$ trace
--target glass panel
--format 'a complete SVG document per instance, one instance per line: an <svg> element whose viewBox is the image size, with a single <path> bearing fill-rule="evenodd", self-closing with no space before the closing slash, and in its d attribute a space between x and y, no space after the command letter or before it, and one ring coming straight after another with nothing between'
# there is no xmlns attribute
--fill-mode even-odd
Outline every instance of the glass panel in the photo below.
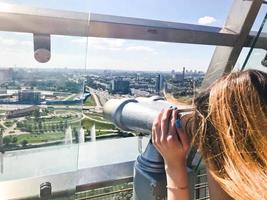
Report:
<svg viewBox="0 0 267 200"><path fill-rule="evenodd" d="M51 36L51 60L44 64L37 62L34 58L33 33L1 32L0 37L1 52L0 75L1 86L0 93L0 103L1 129L3 141L1 151L0 195L0 199L29 197L40 193L40 184L50 182L54 191L68 190L65 196L73 196L76 184L76 178L80 178L86 186L88 180L75 175L76 169L84 170L104 166L133 161L138 153L143 152L148 140L149 136L143 140L139 132L122 131L103 117L103 105L110 99L145 97L159 95L163 97L166 93L170 93L182 104L190 104L194 93L200 85L214 50L214 46L197 45L100 38L83 38L76 36ZM6 0L4 2L36 7L106 14L196 24L216 26L222 26L233 0L221 1L167 1L163 0L135 1L130 0L124 1L113 0L109 1L93 0L89 3L79 0L74 2L70 0L62 1ZM76 13L80 20L88 22L88 14ZM83 27L77 35L84 35L88 29ZM61 28L74 31L70 23ZM85 143L90 141L111 139L117 139L92 143ZM135 138L116 140L123 137L130 137L140 135ZM92 182L98 180L98 174L94 174ZM49 190L49 183L41 187ZM19 190L19 185L24 185L23 189ZM81 147L76 143L84 143ZM51 24L45 24L48 29ZM28 27L27 20L24 25Z"/></svg>
<svg viewBox="0 0 267 200"><path fill-rule="evenodd" d="M83 115L82 109L83 103L91 95L84 92L84 87L86 63L87 38L68 36L51 35L51 58L45 62L49 54L45 49L49 49L49 36L29 33L13 32L2 32L0 34L1 61L0 66L0 117L1 138L0 193L0 199L15 199L34 197L48 197L51 192L53 197L63 195L67 199L73 199L76 186L76 173L78 165L79 142L84 142L84 131L81 126ZM88 28L88 15L84 14L78 18L83 22L80 27L76 25L77 30L81 30L77 35L85 35ZM62 29L67 30L73 29L72 24L67 22ZM35 25L26 20L23 26L30 28ZM43 26L49 28L54 26L45 19ZM37 62L36 57L45 63ZM67 2L60 1L61 6ZM33 5L29 1L23 1Z"/></svg>
<svg viewBox="0 0 267 200"><path fill-rule="evenodd" d="M254 48L255 46L258 42L262 42L260 38L262 35L262 38L265 33L266 35L267 29L267 14L266 14L262 23L258 31L257 35L254 39L252 46L249 50L246 58L243 65L243 69L256 69L261 70L267 72L267 53L266 49L262 49Z"/></svg>
<svg viewBox="0 0 267 200"><path fill-rule="evenodd" d="M207 69L215 47L204 45L182 44L155 42L142 41L118 39L108 39L94 38L90 37L88 43L88 51L87 70L90 75L88 75L88 82L100 95L100 101L103 105L108 99L117 98L121 98L122 94L115 94L123 91L116 90L114 87L112 90L112 85L121 84L117 81L115 84L113 80L121 79L129 82L129 92L127 92L122 96L134 97L145 96L149 97L155 95L159 95L159 90L168 89L168 91L172 91L182 80L183 68L185 72L185 79L189 81L190 85L185 86L184 89L190 88L191 92L191 82L194 77L196 80L196 86L199 86ZM164 76L164 80L159 89L157 88L158 74ZM187 97L187 93L182 95ZM191 99L192 95L191 93L189 98Z"/></svg>

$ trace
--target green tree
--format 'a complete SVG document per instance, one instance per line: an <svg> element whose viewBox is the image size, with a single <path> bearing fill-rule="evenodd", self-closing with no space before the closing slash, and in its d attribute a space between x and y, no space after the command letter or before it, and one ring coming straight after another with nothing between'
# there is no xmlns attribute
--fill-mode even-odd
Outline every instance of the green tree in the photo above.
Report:
<svg viewBox="0 0 267 200"><path fill-rule="evenodd" d="M18 139L16 138L18 137L12 137L12 143L16 144Z"/></svg>
<svg viewBox="0 0 267 200"><path fill-rule="evenodd" d="M3 140L3 129L1 126L0 131L0 152L3 153L4 153Z"/></svg>
<svg viewBox="0 0 267 200"><path fill-rule="evenodd" d="M45 123L43 123L43 131L46 132L47 130L47 124Z"/></svg>
<svg viewBox="0 0 267 200"><path fill-rule="evenodd" d="M65 130L68 126L68 123L66 119L64 122L64 128Z"/></svg>
<svg viewBox="0 0 267 200"><path fill-rule="evenodd" d="M22 128L23 127L23 123L21 122L17 122L17 126L18 128Z"/></svg>
<svg viewBox="0 0 267 200"><path fill-rule="evenodd" d="M56 131L56 127L54 123L52 125L52 131L55 132Z"/></svg>
<svg viewBox="0 0 267 200"><path fill-rule="evenodd" d="M38 128L36 123L34 122L33 126L32 127L32 132L35 134L37 132L37 128Z"/></svg>
<svg viewBox="0 0 267 200"><path fill-rule="evenodd" d="M37 109L33 111L32 115L35 119L35 121L38 121L41 115L40 111L41 110Z"/></svg>
<svg viewBox="0 0 267 200"><path fill-rule="evenodd" d="M39 131L42 131L43 127L43 123L40 121L38 121L38 127Z"/></svg>
<svg viewBox="0 0 267 200"><path fill-rule="evenodd" d="M43 111L44 115L47 115L49 113L49 109L47 108L46 107Z"/></svg>
<svg viewBox="0 0 267 200"><path fill-rule="evenodd" d="M62 131L64 130L64 125L63 121L60 121L59 125L60 129L59 127L60 131Z"/></svg>
<svg viewBox="0 0 267 200"><path fill-rule="evenodd" d="M27 128L29 132L33 132L34 131L33 128L34 128L32 124L28 124L27 127Z"/></svg>
<svg viewBox="0 0 267 200"><path fill-rule="evenodd" d="M7 136L3 138L3 143L5 146L9 146L12 141L10 136Z"/></svg>
<svg viewBox="0 0 267 200"><path fill-rule="evenodd" d="M28 141L26 140L25 140L21 141L21 143L22 147L26 147L28 143Z"/></svg>

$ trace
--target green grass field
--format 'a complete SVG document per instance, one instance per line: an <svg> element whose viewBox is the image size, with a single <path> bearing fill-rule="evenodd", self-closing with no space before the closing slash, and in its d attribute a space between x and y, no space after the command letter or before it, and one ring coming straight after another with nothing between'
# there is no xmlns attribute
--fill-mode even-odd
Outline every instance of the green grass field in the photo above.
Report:
<svg viewBox="0 0 267 200"><path fill-rule="evenodd" d="M25 140L29 143L39 143L52 141L65 139L64 138L64 132L50 132L52 133L36 134L25 134L13 136L5 136L8 137L14 138L15 137L17 138L17 142L15 143L19 144L23 141Z"/></svg>
<svg viewBox="0 0 267 200"><path fill-rule="evenodd" d="M98 129L115 129L115 126L112 124L101 123L96 121L94 121L90 119L86 119L88 118L82 120L82 127L85 129L92 129L90 128L94 125L92 124L95 124L96 131Z"/></svg>

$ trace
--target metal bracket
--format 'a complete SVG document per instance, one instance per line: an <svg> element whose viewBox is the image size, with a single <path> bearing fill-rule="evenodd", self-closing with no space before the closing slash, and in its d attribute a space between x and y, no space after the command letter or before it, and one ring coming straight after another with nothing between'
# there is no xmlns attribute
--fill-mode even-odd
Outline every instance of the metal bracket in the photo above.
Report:
<svg viewBox="0 0 267 200"><path fill-rule="evenodd" d="M51 40L50 35L46 34L35 34L33 35L34 45L34 56L37 61L41 63L45 63L49 61L51 57Z"/></svg>

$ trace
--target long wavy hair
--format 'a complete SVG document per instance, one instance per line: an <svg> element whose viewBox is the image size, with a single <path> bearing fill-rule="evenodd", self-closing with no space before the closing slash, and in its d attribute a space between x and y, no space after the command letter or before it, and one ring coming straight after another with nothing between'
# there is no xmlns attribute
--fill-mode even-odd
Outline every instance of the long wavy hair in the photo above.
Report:
<svg viewBox="0 0 267 200"><path fill-rule="evenodd" d="M238 200L254 200L267 199L267 74L263 72L255 70L246 70L248 71L236 72L224 76L213 84L210 88L200 94L195 101L195 113L193 117L193 124L189 131L194 134L193 142L201 151L207 167L212 176L231 197Z"/></svg>

